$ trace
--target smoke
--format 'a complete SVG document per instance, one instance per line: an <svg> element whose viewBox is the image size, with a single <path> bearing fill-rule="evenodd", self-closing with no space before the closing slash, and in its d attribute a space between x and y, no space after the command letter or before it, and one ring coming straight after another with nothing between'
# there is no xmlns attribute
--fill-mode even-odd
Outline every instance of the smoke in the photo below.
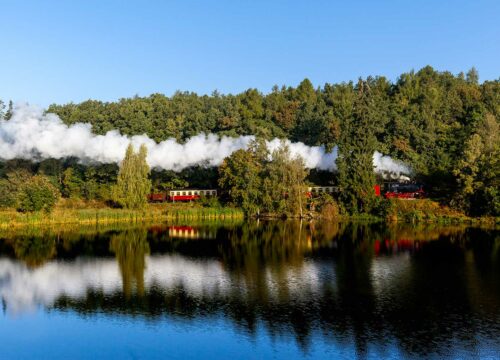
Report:
<svg viewBox="0 0 500 360"><path fill-rule="evenodd" d="M73 156L84 162L119 163L123 158L127 147L130 142L137 148L143 143L148 149L148 162L150 167L178 171L194 165L219 166L224 159L236 150L247 148L254 136L241 136L236 138L206 134L200 134L190 138L184 143L179 143L173 138L157 143L145 135L128 137L116 131L110 131L103 135L97 135L92 133L90 124L78 123L67 126L56 114L45 114L41 108L23 104L17 104L14 109L11 120L0 120L0 159L7 160L18 158L33 160L39 160L51 158L59 159ZM293 156L301 156L304 160L306 167L332 171L336 169L337 147L328 153L323 146L308 146L300 142L295 143L285 140ZM377 152L374 155L374 164L376 171L387 171L399 173L408 173L407 167ZM273 151L279 147L281 140L275 139L267 142L268 150Z"/></svg>
<svg viewBox="0 0 500 360"><path fill-rule="evenodd" d="M397 175L404 174L410 174L410 170L408 166L401 162L393 159L389 156L385 156L377 151L374 152L373 159L373 163L376 172L384 174L384 173L388 173Z"/></svg>

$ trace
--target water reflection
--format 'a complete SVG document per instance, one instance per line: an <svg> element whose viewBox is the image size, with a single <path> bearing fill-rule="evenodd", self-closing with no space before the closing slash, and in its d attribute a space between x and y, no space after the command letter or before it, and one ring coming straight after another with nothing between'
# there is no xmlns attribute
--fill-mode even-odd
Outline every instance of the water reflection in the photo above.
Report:
<svg viewBox="0 0 500 360"><path fill-rule="evenodd" d="M145 257L149 252L149 245L147 241L147 232L143 229L137 229L135 230L128 230L112 236L110 240L110 249L115 255L119 266L122 279L123 289L123 293L126 298L130 297L132 288L135 283L137 291L139 296L144 295L144 283Z"/></svg>
<svg viewBox="0 0 500 360"><path fill-rule="evenodd" d="M415 227L331 223L321 224L298 222L256 222L241 225L189 227L188 236L179 236L179 227L162 226L119 230L59 233L51 232L3 235L0 263L0 293L6 314L17 314L41 308L53 311L70 311L88 315L103 313L115 316L134 316L153 320L165 318L190 319L228 319L242 331L253 336L262 325L272 339L291 334L305 351L314 336L343 347L353 343L357 354L362 357L373 351L382 355L395 346L402 354L446 356L453 350L457 356L477 354L480 348L500 350L500 281L500 237L498 231L453 227Z"/></svg>

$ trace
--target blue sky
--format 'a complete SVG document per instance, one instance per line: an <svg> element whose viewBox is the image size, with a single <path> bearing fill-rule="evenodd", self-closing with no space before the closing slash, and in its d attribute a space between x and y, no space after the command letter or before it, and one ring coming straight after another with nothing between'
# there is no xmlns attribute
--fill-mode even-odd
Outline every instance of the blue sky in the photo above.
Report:
<svg viewBox="0 0 500 360"><path fill-rule="evenodd" d="M253 87L267 93L274 84L296 85L306 76L317 86L325 83L355 80L360 76L383 75L394 80L400 73L428 65L456 73L476 66L482 80L497 79L500 75L500 0L446 0L296 1L225 0L215 1L110 1L102 0L70 1L0 0L0 100L12 99L46 106L51 103L77 102L90 98L109 101L124 97L160 92L170 95L177 90L210 93L215 89L225 93L234 93Z"/></svg>

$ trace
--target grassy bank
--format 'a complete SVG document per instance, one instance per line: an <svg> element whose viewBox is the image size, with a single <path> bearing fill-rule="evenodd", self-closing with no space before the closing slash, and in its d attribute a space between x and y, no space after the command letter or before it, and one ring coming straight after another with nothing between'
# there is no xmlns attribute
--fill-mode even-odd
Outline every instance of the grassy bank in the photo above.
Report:
<svg viewBox="0 0 500 360"><path fill-rule="evenodd" d="M121 223L133 224L154 223L169 221L211 221L235 219L241 220L245 218L242 210L230 207L205 207L198 203L177 203L149 204L144 210L131 210L111 208L101 203L92 203L66 200L62 199L49 215L43 212L33 213L21 213L11 209L0 210L0 230L12 227L76 224L74 225L101 225ZM414 223L463 224L500 224L499 218L471 218L462 213L428 199L407 201L394 199L388 202L384 213L379 216L364 214L352 216L340 215L336 210L335 214L309 213L307 217L311 220L315 218L327 221L397 222ZM281 216L270 215L265 218L281 218Z"/></svg>
<svg viewBox="0 0 500 360"><path fill-rule="evenodd" d="M160 222L179 219L192 220L210 220L243 218L243 212L239 209L224 207L203 207L197 204L151 204L142 210L135 210L117 209L105 207L101 204L80 204L74 207L64 202L61 203L49 214L43 212L31 213L21 213L14 210L0 210L0 228L4 228L31 225L37 226L44 225L77 224L87 225L100 224L125 223L132 223L136 224L148 222Z"/></svg>
<svg viewBox="0 0 500 360"><path fill-rule="evenodd" d="M391 223L397 222L414 224L421 223L452 224L500 224L500 218L496 217L470 217L459 211L443 205L434 200L428 199L422 199L406 200L396 199L384 200L372 214L363 213L351 215L340 213L338 204L328 205L318 212L308 213L307 216L318 219L338 221L384 222Z"/></svg>
<svg viewBox="0 0 500 360"><path fill-rule="evenodd" d="M470 217L459 211L453 209L447 206L442 205L437 202L430 199L414 200L406 200L392 199L388 205L386 211L386 215L384 220L391 222L402 222L415 223L424 222L448 224L455 223L498 223L500 219L493 217L486 217L476 218Z"/></svg>

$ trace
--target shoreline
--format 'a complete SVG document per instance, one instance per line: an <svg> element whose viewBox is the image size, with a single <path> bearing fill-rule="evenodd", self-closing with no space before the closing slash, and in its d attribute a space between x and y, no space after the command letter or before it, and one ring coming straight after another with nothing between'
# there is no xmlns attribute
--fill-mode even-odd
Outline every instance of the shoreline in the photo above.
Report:
<svg viewBox="0 0 500 360"><path fill-rule="evenodd" d="M247 219L241 209L226 207L203 207L192 204L181 204L173 206L151 205L142 210L132 210L109 208L90 207L78 208L56 208L51 214L39 213L20 213L14 210L0 210L0 229L12 228L75 225L105 225L127 223L136 225L145 224L151 224L169 221L210 221L243 220ZM341 215L331 218L322 216L318 213L309 213L302 217L294 216L278 216L271 214L264 214L258 218L251 217L255 220L295 220L335 222L365 222L394 224L392 223L411 224L435 224L496 225L500 224L500 219L491 217L472 218L461 214L445 214L408 211L399 211L398 213L383 217L365 214L351 215Z"/></svg>
<svg viewBox="0 0 500 360"><path fill-rule="evenodd" d="M74 209L55 209L52 213L48 214L42 212L38 213L20 213L14 210L0 210L0 228L35 226L70 225L103 225L119 223L130 223L135 224L161 222L172 220L208 220L215 221L222 220L243 219L244 217L242 210L231 208L185 207L162 208L152 205L143 210L130 210L122 209L89 207Z"/></svg>

